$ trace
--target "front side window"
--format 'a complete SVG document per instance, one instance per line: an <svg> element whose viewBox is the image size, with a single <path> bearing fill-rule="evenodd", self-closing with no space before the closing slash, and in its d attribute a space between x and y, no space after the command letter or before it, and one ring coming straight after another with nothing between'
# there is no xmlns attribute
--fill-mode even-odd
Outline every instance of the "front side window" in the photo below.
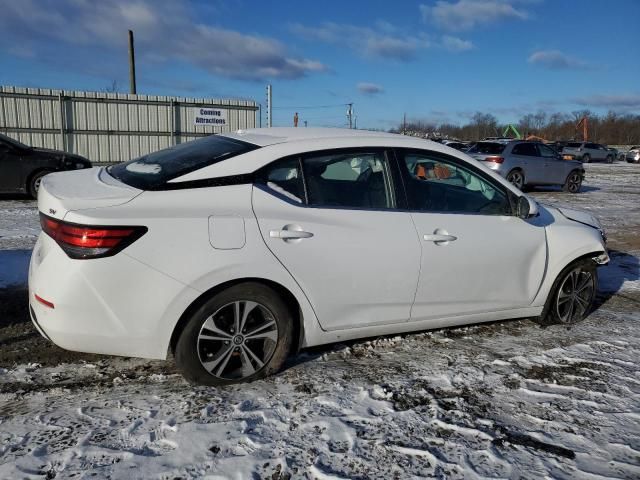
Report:
<svg viewBox="0 0 640 480"><path fill-rule="evenodd" d="M333 153L306 156L302 161L309 205L327 207L375 209L387 209L394 208L394 199L392 194L389 167L387 160L383 152L337 152Z"/></svg>
<svg viewBox="0 0 640 480"><path fill-rule="evenodd" d="M539 144L538 147L539 153L540 151L540 156L547 158L556 158L557 156L557 152L551 148L545 145Z"/></svg>
<svg viewBox="0 0 640 480"><path fill-rule="evenodd" d="M510 215L511 207L506 194L502 188L494 184L469 168L435 155L408 152L403 155L401 162L401 168L405 168L406 187L410 209L424 212L443 213L456 213L498 215Z"/></svg>

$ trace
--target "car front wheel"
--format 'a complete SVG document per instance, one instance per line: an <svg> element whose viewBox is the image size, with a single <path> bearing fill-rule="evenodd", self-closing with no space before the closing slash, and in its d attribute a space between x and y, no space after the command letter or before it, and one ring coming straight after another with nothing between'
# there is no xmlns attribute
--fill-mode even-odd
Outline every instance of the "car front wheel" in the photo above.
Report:
<svg viewBox="0 0 640 480"><path fill-rule="evenodd" d="M583 320L592 310L597 288L598 279L596 266L591 259L576 261L563 270L554 284L543 315L544 322L550 324L572 324Z"/></svg>
<svg viewBox="0 0 640 480"><path fill-rule="evenodd" d="M248 282L231 287L216 295L202 305L190 318L179 338L175 350L176 364L185 378L192 383L217 386L246 382L262 378L278 371L288 356L292 344L293 318L288 307L274 290L260 283Z"/></svg>
<svg viewBox="0 0 640 480"><path fill-rule="evenodd" d="M580 191L582 182L582 175L576 171L572 171L568 176L563 185L563 191L573 193L577 193Z"/></svg>
<svg viewBox="0 0 640 480"><path fill-rule="evenodd" d="M591 159L591 158L589 154L584 154L582 158L582 162L585 163L590 163Z"/></svg>

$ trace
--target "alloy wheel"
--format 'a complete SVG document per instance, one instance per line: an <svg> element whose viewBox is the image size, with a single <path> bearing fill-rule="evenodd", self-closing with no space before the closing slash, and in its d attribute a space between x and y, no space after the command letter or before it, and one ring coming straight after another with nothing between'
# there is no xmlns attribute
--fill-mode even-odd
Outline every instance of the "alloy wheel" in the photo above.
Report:
<svg viewBox="0 0 640 480"><path fill-rule="evenodd" d="M555 308L558 319L563 323L572 323L581 319L587 314L593 300L595 293L595 279L592 272L581 268L576 268L568 273L562 282L558 291Z"/></svg>
<svg viewBox="0 0 640 480"><path fill-rule="evenodd" d="M278 340L278 327L274 316L268 308L257 302L245 300L240 300L225 305L205 320L200 330L197 341L198 355L202 366L212 375L223 380L241 380L253 375L264 367L270 360L276 348Z"/></svg>
<svg viewBox="0 0 640 480"><path fill-rule="evenodd" d="M570 193L576 193L580 190L581 184L581 179L579 174L575 173L572 173L567 180L567 187Z"/></svg>
<svg viewBox="0 0 640 480"><path fill-rule="evenodd" d="M524 177L522 173L518 171L515 171L510 173L507 179L507 180L519 189L522 189L524 182Z"/></svg>

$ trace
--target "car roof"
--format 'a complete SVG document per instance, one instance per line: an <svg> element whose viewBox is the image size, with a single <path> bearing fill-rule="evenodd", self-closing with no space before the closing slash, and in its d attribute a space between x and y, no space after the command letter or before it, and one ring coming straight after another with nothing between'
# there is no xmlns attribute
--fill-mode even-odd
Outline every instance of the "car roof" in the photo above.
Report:
<svg viewBox="0 0 640 480"><path fill-rule="evenodd" d="M414 139L414 137L406 137L402 135L394 134L378 131L335 128L281 127L273 127L269 128L262 128L238 130L234 132L226 133L221 135L254 144L262 147L272 145L299 141L325 139L352 138L360 138L364 137L375 138L393 138L404 137L410 139Z"/></svg>

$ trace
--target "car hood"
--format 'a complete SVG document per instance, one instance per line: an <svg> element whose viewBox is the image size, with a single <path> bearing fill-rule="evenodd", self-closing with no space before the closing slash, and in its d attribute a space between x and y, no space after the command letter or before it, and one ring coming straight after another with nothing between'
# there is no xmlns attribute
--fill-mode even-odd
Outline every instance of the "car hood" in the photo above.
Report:
<svg viewBox="0 0 640 480"><path fill-rule="evenodd" d="M602 230L602 226L598 219L593 215L591 213L580 210L552 205L547 205L545 206L553 208L558 211L566 218L570 220L590 226L597 229Z"/></svg>
<svg viewBox="0 0 640 480"><path fill-rule="evenodd" d="M61 158L63 157L68 158L81 159L85 159L82 156L75 154L58 150L36 147L32 147L32 151L35 152Z"/></svg>

